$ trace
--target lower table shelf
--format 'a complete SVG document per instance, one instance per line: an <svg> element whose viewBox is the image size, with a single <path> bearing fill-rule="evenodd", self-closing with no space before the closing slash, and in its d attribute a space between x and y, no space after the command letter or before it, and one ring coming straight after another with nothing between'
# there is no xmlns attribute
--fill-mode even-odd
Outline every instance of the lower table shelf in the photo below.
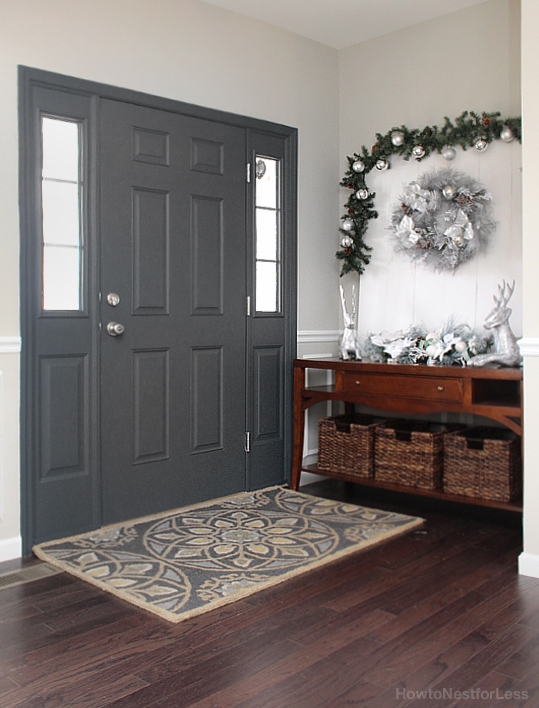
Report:
<svg viewBox="0 0 539 708"><path fill-rule="evenodd" d="M303 449L306 410L318 403L339 401L345 403L345 408L353 410L355 405L393 415L410 414L419 416L444 413L468 414L488 419L522 437L522 370L517 368L432 367L428 366L396 365L322 358L318 359L295 359L294 364L294 450L290 487L298 490L302 470L341 480L400 493L442 499L446 501L518 512L522 511L522 501L500 502L445 493L441 490L434 491L384 482L374 479L359 479L355 476L318 470L316 465L304 466ZM310 369L325 370L333 377L334 383L321 386L308 386L305 372Z"/></svg>
<svg viewBox="0 0 539 708"><path fill-rule="evenodd" d="M357 476L344 474L332 471L331 474L319 470L316 464L302 465L301 470L330 478L353 483L362 486L375 488L403 494L409 494L443 500L454 503L465 504L476 506L480 506L514 512L518 513L522 513L522 500L515 500L511 502L502 502L490 500L484 500L474 497L469 497L445 493L441 490L428 490L404 485L392 484L367 478L358 478Z"/></svg>

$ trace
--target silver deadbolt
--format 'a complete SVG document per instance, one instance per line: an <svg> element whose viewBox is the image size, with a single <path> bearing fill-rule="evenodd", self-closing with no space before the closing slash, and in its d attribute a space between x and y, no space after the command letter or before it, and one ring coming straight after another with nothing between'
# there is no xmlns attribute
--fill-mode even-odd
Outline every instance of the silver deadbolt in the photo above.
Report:
<svg viewBox="0 0 539 708"><path fill-rule="evenodd" d="M109 322L106 327L107 332L110 336L114 337L122 335L125 330L124 325L116 322Z"/></svg>
<svg viewBox="0 0 539 708"><path fill-rule="evenodd" d="M120 301L120 297L117 293L111 292L106 297L107 302L111 307L115 307L119 305Z"/></svg>

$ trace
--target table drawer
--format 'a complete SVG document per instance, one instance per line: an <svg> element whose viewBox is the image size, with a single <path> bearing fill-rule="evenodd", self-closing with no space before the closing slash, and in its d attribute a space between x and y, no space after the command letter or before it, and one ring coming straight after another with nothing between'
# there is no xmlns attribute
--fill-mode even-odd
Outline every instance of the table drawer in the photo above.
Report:
<svg viewBox="0 0 539 708"><path fill-rule="evenodd" d="M427 377L421 377L402 375L363 373L344 373L343 380L343 388L345 393L350 393L401 398L409 398L456 402L461 402L463 398L463 380L459 378Z"/></svg>

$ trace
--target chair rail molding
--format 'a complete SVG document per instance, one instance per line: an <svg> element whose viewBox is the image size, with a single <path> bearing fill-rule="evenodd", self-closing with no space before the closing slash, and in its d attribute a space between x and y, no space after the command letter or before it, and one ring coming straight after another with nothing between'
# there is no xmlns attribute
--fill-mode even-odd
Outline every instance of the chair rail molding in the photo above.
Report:
<svg viewBox="0 0 539 708"><path fill-rule="evenodd" d="M522 337L518 342L521 354L524 356L539 356L539 337Z"/></svg>
<svg viewBox="0 0 539 708"><path fill-rule="evenodd" d="M0 336L0 354L21 353L21 338L17 336Z"/></svg>
<svg viewBox="0 0 539 708"><path fill-rule="evenodd" d="M298 343L308 343L331 342L338 342L342 332L338 330L303 330L297 332L297 339Z"/></svg>

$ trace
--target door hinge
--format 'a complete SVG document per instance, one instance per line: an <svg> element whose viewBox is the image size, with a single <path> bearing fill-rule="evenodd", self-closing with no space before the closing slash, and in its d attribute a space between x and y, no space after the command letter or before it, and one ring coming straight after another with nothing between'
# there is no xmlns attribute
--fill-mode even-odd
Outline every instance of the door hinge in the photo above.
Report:
<svg viewBox="0 0 539 708"><path fill-rule="evenodd" d="M247 454L251 452L251 436L250 432L246 432L245 435L245 443L244 450Z"/></svg>
<svg viewBox="0 0 539 708"><path fill-rule="evenodd" d="M251 163L247 163L246 166L246 179L247 183L250 183L251 181Z"/></svg>
<svg viewBox="0 0 539 708"><path fill-rule="evenodd" d="M251 298L252 297L248 296L246 298L246 316L249 317L251 316Z"/></svg>

